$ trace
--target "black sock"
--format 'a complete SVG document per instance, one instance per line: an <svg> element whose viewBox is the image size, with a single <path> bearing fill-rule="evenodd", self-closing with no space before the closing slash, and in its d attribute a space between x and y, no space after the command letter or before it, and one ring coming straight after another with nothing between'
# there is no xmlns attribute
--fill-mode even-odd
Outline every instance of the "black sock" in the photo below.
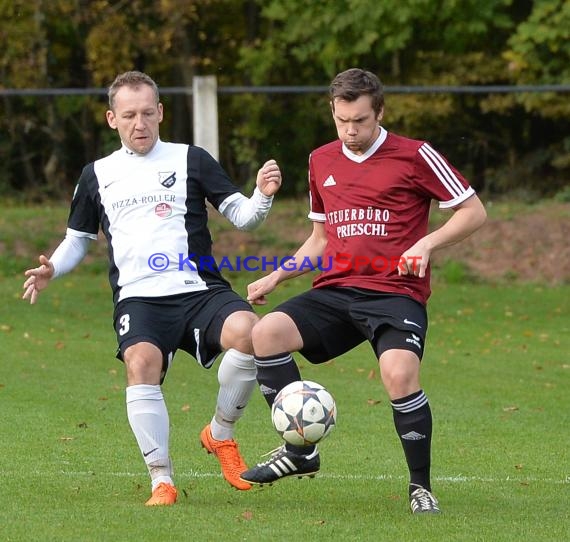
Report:
<svg viewBox="0 0 570 542"><path fill-rule="evenodd" d="M300 372L290 353L281 353L271 356L261 357L255 356L254 360L257 371L257 380L261 391L268 405L271 407L278 392L284 387L294 381L301 380Z"/></svg>
<svg viewBox="0 0 570 542"><path fill-rule="evenodd" d="M295 362L290 353L285 352L271 356L261 357L255 356L255 363L257 370L257 380L261 391L268 405L271 407L278 392L284 387L292 382L302 380L298 367ZM311 453L315 447L314 445L306 446L298 446L286 444L287 449L295 453L305 455Z"/></svg>
<svg viewBox="0 0 570 542"><path fill-rule="evenodd" d="M424 488L431 492L430 474L431 456L432 418L431 411L427 398L422 389L408 396L392 401L394 424L402 444L410 474L410 484ZM410 486L410 494L415 487Z"/></svg>

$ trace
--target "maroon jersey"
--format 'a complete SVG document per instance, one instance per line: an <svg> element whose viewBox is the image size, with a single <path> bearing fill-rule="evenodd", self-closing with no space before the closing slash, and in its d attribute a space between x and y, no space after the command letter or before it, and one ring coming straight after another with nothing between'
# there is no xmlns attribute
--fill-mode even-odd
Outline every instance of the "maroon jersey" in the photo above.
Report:
<svg viewBox="0 0 570 542"><path fill-rule="evenodd" d="M428 232L428 222L431 200L438 200L440 208L453 208L475 193L464 177L427 143L392 134L381 128L380 137L364 155L353 155L339 139L312 151L309 161L310 209L309 218L315 221L324 222L327 235L327 246L319 266L322 271L314 280L313 287L334 286L356 287L391 293L408 295L425 305L430 294L430 277L429 266L423 279L412 275L398 275L400 256Z"/></svg>

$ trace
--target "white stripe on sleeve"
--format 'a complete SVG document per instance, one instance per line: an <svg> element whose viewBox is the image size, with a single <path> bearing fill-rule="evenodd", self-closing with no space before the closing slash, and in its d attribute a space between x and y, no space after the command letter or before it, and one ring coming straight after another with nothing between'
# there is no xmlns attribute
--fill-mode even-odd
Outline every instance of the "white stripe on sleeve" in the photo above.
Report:
<svg viewBox="0 0 570 542"><path fill-rule="evenodd" d="M453 198L457 198L466 190L449 166L437 152L426 143L425 143L420 147L419 152L426 161L435 174L449 192Z"/></svg>

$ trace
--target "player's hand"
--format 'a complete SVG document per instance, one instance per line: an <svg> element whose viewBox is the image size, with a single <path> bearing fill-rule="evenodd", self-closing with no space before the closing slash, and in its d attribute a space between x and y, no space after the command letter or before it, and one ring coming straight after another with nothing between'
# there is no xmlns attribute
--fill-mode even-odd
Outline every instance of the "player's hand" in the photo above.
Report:
<svg viewBox="0 0 570 542"><path fill-rule="evenodd" d="M280 189L282 182L282 177L280 169L275 160L272 159L268 161L259 169L256 182L257 186L262 193L267 196L272 196Z"/></svg>
<svg viewBox="0 0 570 542"><path fill-rule="evenodd" d="M420 240L401 255L398 267L398 275L413 275L421 278L425 277L425 275L430 258L430 251L423 245L422 240Z"/></svg>
<svg viewBox="0 0 570 542"><path fill-rule="evenodd" d="M45 255L40 255L39 260L40 265L39 267L26 270L24 274L27 278L23 286L24 292L22 299L29 300L31 304L35 304L37 300L40 291L47 287L54 273L54 269L53 265Z"/></svg>
<svg viewBox="0 0 570 542"><path fill-rule="evenodd" d="M266 294L270 293L276 287L276 282L272 274L270 274L252 283L247 286L247 301L253 305L263 305L267 304Z"/></svg>

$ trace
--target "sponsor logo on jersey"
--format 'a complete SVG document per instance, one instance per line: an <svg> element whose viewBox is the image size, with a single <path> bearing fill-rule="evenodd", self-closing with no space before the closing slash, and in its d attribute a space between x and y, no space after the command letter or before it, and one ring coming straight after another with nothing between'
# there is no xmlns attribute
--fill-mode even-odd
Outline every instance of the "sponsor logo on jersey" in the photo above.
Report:
<svg viewBox="0 0 570 542"><path fill-rule="evenodd" d="M170 188L175 184L176 180L176 172L160 172L158 174L159 176L159 180L160 184L167 188Z"/></svg>
<svg viewBox="0 0 570 542"><path fill-rule="evenodd" d="M160 194L146 194L114 201L111 205L112 210L114 211L118 209L161 202L176 202L176 195L172 193L162 193Z"/></svg>
<svg viewBox="0 0 570 542"><path fill-rule="evenodd" d="M155 214L161 218L165 218L169 217L172 213L172 208L169 204L165 203L160 203L155 206Z"/></svg>

